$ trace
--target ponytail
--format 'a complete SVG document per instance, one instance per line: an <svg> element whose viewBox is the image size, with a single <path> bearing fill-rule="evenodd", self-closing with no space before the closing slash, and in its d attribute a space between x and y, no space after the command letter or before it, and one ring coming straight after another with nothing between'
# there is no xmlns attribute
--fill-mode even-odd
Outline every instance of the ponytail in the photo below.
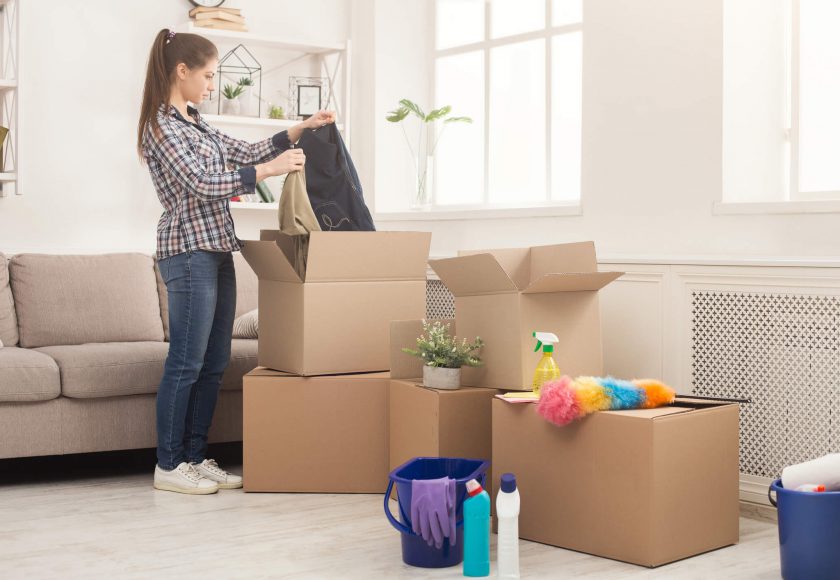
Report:
<svg viewBox="0 0 840 580"><path fill-rule="evenodd" d="M148 126L155 136L160 133L157 114L161 107L169 104L170 94L176 68L178 64L183 63L190 69L203 67L210 59L218 58L218 52L214 44L205 38L195 34L181 33L177 34L173 31L162 29L157 33L149 55L137 134L137 152L143 159L143 138Z"/></svg>

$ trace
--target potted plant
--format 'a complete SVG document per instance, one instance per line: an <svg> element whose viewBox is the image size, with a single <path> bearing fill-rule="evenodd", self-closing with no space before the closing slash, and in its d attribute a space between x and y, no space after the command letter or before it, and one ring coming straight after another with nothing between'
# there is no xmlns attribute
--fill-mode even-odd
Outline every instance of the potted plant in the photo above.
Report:
<svg viewBox="0 0 840 580"><path fill-rule="evenodd" d="M411 114L418 118L420 122L416 152L413 147L403 124L401 125L405 139L413 158L416 175L416 188L411 206L415 209L423 209L431 204L431 168L433 164L433 156L438 143L447 125L451 123L472 123L472 118L463 116L459 117L447 117L451 112L451 106L447 105L431 111L427 114L415 103L407 99L401 99L397 109L388 113L386 120L393 123L400 123ZM442 120L444 126L434 138L434 122Z"/></svg>
<svg viewBox="0 0 840 580"><path fill-rule="evenodd" d="M482 348L483 342L478 336L473 343L468 343L466 339L459 340L448 332L451 325L437 321L430 323L423 320L423 334L416 339L417 349L403 348L403 352L420 358L424 361L423 374L423 385L431 388L452 390L460 388L461 366L477 367L482 363L476 352Z"/></svg>
<svg viewBox="0 0 840 580"><path fill-rule="evenodd" d="M241 86L237 85L225 84L222 92L224 97L222 110L223 114L237 115L240 111L239 101L237 99L243 90Z"/></svg>
<svg viewBox="0 0 840 580"><path fill-rule="evenodd" d="M242 90L239 96L241 114L246 115L252 115L253 93L254 80L250 76L246 77L241 77L237 84Z"/></svg>
<svg viewBox="0 0 840 580"><path fill-rule="evenodd" d="M271 119L285 119L285 112L283 107L275 105L270 105L268 112L268 117Z"/></svg>

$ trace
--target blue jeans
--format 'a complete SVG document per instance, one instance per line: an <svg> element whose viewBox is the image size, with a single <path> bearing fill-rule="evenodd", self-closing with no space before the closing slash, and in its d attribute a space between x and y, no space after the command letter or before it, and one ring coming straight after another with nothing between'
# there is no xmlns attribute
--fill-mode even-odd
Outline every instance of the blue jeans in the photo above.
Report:
<svg viewBox="0 0 840 580"><path fill-rule="evenodd" d="M160 260L159 268L168 292L170 345L156 401L158 447L157 452L158 466L168 471L184 461L201 463L205 458L208 433L218 397L222 375L230 360L232 331L236 304L236 284L232 253L226 252L195 251L183 253Z"/></svg>

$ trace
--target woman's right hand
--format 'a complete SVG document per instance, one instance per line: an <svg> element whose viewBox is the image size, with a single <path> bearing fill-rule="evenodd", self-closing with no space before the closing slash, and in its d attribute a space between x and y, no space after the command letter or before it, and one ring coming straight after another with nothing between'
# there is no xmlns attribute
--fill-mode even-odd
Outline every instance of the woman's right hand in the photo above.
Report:
<svg viewBox="0 0 840 580"><path fill-rule="evenodd" d="M303 170L305 163L305 155L302 149L296 148L287 150L270 161L257 166L257 181L261 181L262 178L286 174L291 172Z"/></svg>

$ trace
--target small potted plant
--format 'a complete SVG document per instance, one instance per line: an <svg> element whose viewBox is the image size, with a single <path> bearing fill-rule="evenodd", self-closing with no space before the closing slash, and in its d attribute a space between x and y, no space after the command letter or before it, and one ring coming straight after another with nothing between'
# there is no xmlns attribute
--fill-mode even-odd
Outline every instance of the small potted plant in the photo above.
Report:
<svg viewBox="0 0 840 580"><path fill-rule="evenodd" d="M270 105L268 112L268 117L271 119L285 119L285 112L283 107L275 105Z"/></svg>
<svg viewBox="0 0 840 580"><path fill-rule="evenodd" d="M241 77L237 84L242 90L239 96L241 115L252 115L253 92L254 80L250 77Z"/></svg>
<svg viewBox="0 0 840 580"><path fill-rule="evenodd" d="M482 362L476 353L483 347L483 342L478 336L473 343L468 343L466 339L459 340L449 333L449 324L443 324L439 321L429 323L423 320L423 333L416 341L417 349L403 348L403 352L422 359L424 363L423 372L423 383L426 387L451 390L458 389L460 385L461 367L465 366L474 367L480 366Z"/></svg>
<svg viewBox="0 0 840 580"><path fill-rule="evenodd" d="M222 110L223 114L237 115L240 111L240 107L238 99L243 90L240 85L225 84L222 92L224 97Z"/></svg>

